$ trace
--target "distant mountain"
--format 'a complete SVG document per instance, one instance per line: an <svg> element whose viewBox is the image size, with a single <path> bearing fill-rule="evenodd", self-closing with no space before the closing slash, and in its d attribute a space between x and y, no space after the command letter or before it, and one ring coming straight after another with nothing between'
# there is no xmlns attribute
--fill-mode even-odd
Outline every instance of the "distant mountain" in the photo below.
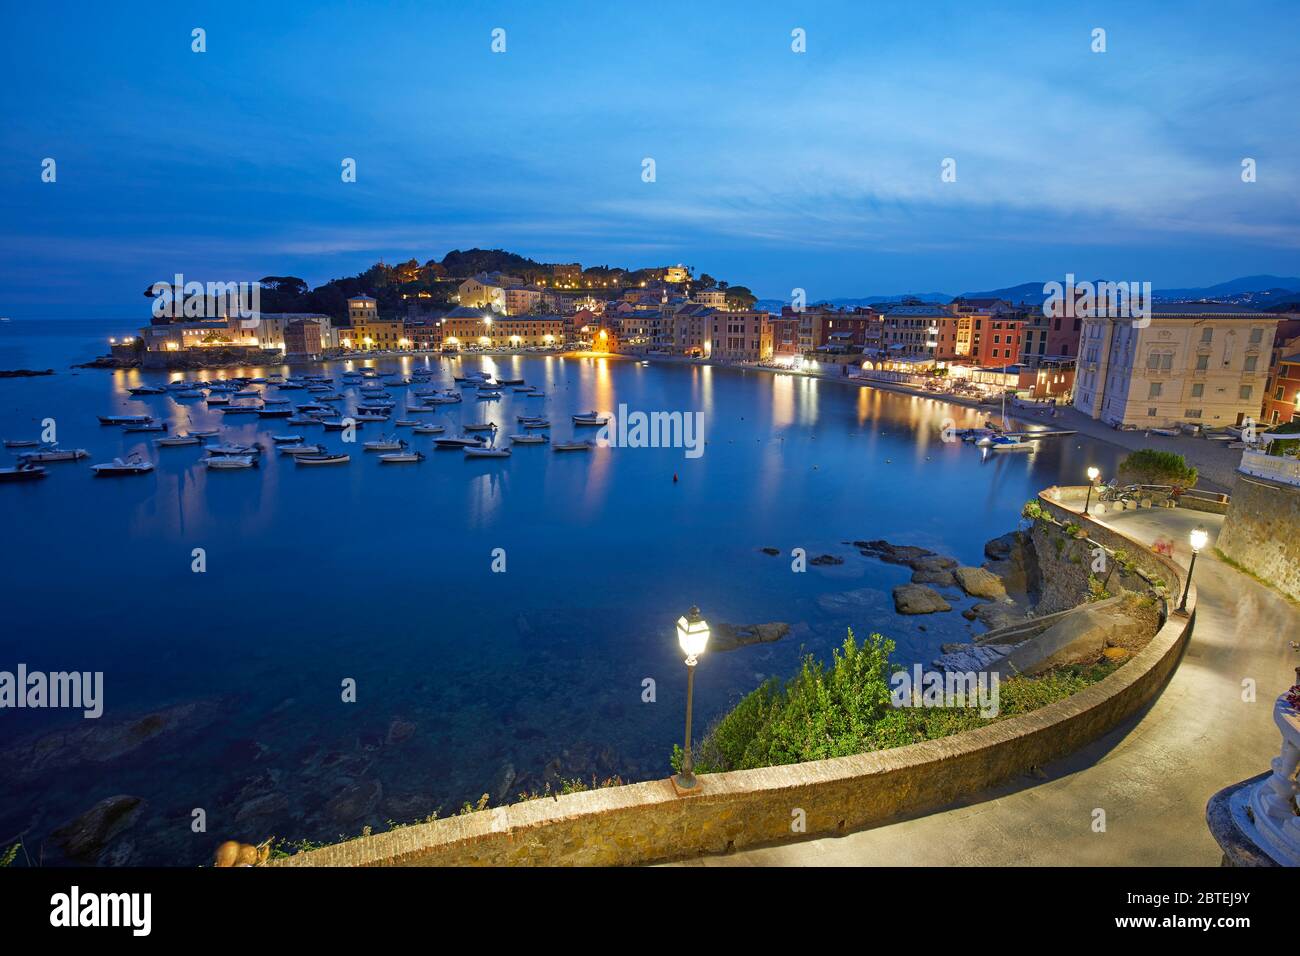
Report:
<svg viewBox="0 0 1300 956"><path fill-rule="evenodd" d="M961 298L993 298L1002 299L1014 303L1024 302L1037 305L1045 301L1046 295L1043 291L1044 282L1029 282L1014 286L987 291L962 293Z"/></svg>
<svg viewBox="0 0 1300 956"><path fill-rule="evenodd" d="M1157 298L1173 301L1226 300L1230 297L1257 294L1266 294L1273 295L1300 292L1300 278L1286 278L1269 275L1259 275L1239 278L1203 288L1173 289L1161 289L1156 292Z"/></svg>
<svg viewBox="0 0 1300 956"><path fill-rule="evenodd" d="M821 299L809 302L808 306L821 305L829 305L835 308L852 308L881 303L892 303L912 298L928 303L947 304L953 297L945 293L932 292L930 293L914 293ZM773 313L779 313L782 307L790 304L789 300L777 299L760 299L755 305L756 309L763 310Z"/></svg>

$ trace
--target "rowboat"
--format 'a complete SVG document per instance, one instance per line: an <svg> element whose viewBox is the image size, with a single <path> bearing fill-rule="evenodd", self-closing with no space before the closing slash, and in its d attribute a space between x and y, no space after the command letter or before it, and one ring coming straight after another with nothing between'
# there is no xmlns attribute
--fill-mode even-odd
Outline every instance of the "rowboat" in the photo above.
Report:
<svg viewBox="0 0 1300 956"><path fill-rule="evenodd" d="M466 446L463 450L466 458L499 458L510 457L511 453L509 448L478 447Z"/></svg>
<svg viewBox="0 0 1300 956"><path fill-rule="evenodd" d="M270 436L273 442L277 444L297 444L302 442L303 436L295 434L290 434L274 435Z"/></svg>
<svg viewBox="0 0 1300 956"><path fill-rule="evenodd" d="M557 452L580 451L588 451L593 447L593 443L589 441L570 441L566 442L556 442L552 444L553 450Z"/></svg>
<svg viewBox="0 0 1300 956"><path fill-rule="evenodd" d="M380 439L364 442L362 447L366 451L399 451L405 448L407 444L404 440L399 439L394 436L382 436Z"/></svg>
<svg viewBox="0 0 1300 956"><path fill-rule="evenodd" d="M67 461L74 461L89 457L89 452L84 449L61 449L52 446L35 452L24 453L19 456L21 460L28 462L43 463Z"/></svg>
<svg viewBox="0 0 1300 956"><path fill-rule="evenodd" d="M548 442L547 436L540 434L513 434L509 436L511 440L512 444L539 444Z"/></svg>
<svg viewBox="0 0 1300 956"><path fill-rule="evenodd" d="M425 457L423 453L416 451L402 451L404 452L387 453L379 456L379 460L383 463L387 464L402 463L418 463L423 461Z"/></svg>
<svg viewBox="0 0 1300 956"><path fill-rule="evenodd" d="M485 440L476 436L463 436L461 437L451 437L435 439L435 447L442 449L464 448L482 446L486 444Z"/></svg>
<svg viewBox="0 0 1300 956"><path fill-rule="evenodd" d="M258 460L255 456L247 455L243 456L234 455L210 457L202 461L208 469L225 470L246 469L258 466Z"/></svg>
<svg viewBox="0 0 1300 956"><path fill-rule="evenodd" d="M301 465L330 465L343 464L350 461L350 456L346 454L323 454L319 455L310 455L294 456L295 463Z"/></svg>
<svg viewBox="0 0 1300 956"><path fill-rule="evenodd" d="M174 435L162 438L156 439L153 442L160 447L172 447L196 445L201 444L202 440L198 437L193 435Z"/></svg>
<svg viewBox="0 0 1300 956"><path fill-rule="evenodd" d="M445 431L445 427L441 425L419 425L413 429L413 434L440 434Z"/></svg>
<svg viewBox="0 0 1300 956"><path fill-rule="evenodd" d="M144 432L167 431L169 427L167 423L154 420L151 421L126 425L124 429L125 432Z"/></svg>
<svg viewBox="0 0 1300 956"><path fill-rule="evenodd" d="M543 419L531 419L523 422L523 426L526 430L550 428L550 421Z"/></svg>
<svg viewBox="0 0 1300 956"><path fill-rule="evenodd" d="M254 444L248 445L233 443L220 443L207 446L205 450L212 456L234 455L239 456L260 454L261 450L260 446Z"/></svg>
<svg viewBox="0 0 1300 956"><path fill-rule="evenodd" d="M414 427L420 425L419 421L407 419L398 419L394 422L394 426L399 427Z"/></svg>
<svg viewBox="0 0 1300 956"><path fill-rule="evenodd" d="M3 443L5 448L12 448L35 447L40 443L36 440L7 440Z"/></svg>
<svg viewBox="0 0 1300 956"><path fill-rule="evenodd" d="M164 388L156 386L136 386L128 389L129 393L136 396L165 394L166 390Z"/></svg>
<svg viewBox="0 0 1300 956"><path fill-rule="evenodd" d="M318 444L300 444L282 445L276 447L280 454L296 457L302 455L321 455L326 453L325 446Z"/></svg>
<svg viewBox="0 0 1300 956"><path fill-rule="evenodd" d="M146 423L152 421L152 416L148 415L112 415L108 416L97 416L101 425L126 425Z"/></svg>
<svg viewBox="0 0 1300 956"><path fill-rule="evenodd" d="M572 420L575 425L584 426L602 426L608 423L608 416L601 416L598 412L592 411L590 412L576 414L572 416Z"/></svg>

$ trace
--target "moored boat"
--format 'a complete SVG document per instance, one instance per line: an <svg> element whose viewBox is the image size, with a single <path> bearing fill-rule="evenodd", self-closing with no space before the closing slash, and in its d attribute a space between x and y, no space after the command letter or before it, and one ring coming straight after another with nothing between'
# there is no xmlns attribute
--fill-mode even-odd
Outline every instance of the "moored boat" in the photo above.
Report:
<svg viewBox="0 0 1300 956"><path fill-rule="evenodd" d="M258 460L256 456L249 455L212 456L203 460L203 464L209 469L218 470L229 470L253 468L258 466Z"/></svg>
<svg viewBox="0 0 1300 956"><path fill-rule="evenodd" d="M416 451L405 451L401 452L387 453L379 456L379 460L383 463L387 464L404 463L417 463L421 462L426 458L423 453Z"/></svg>
<svg viewBox="0 0 1300 956"><path fill-rule="evenodd" d="M510 457L511 453L509 448L499 448L483 446L464 446L463 451L466 458L499 458Z"/></svg>
<svg viewBox="0 0 1300 956"><path fill-rule="evenodd" d="M152 416L148 415L111 415L107 416L97 416L101 425L126 425L146 423L152 421Z"/></svg>
<svg viewBox="0 0 1300 956"><path fill-rule="evenodd" d="M557 452L582 451L589 451L593 446L592 441L566 441L552 443L553 450Z"/></svg>
<svg viewBox="0 0 1300 956"><path fill-rule="evenodd" d="M0 481L6 481L10 482L40 480L48 476L47 468L24 461L13 467L0 467Z"/></svg>
<svg viewBox="0 0 1300 956"><path fill-rule="evenodd" d="M110 477L145 474L155 469L153 463L143 459L137 454L133 454L124 459L115 457L112 462L93 465L92 470L96 477Z"/></svg>
<svg viewBox="0 0 1300 956"><path fill-rule="evenodd" d="M532 434L525 433L521 434L513 434L509 436L511 440L512 444L540 444L548 442L548 437L543 434Z"/></svg>
<svg viewBox="0 0 1300 956"><path fill-rule="evenodd" d="M34 452L26 452L19 456L21 460L29 462L43 463L69 461L76 461L90 456L86 449L61 449L56 446L50 446Z"/></svg>
<svg viewBox="0 0 1300 956"><path fill-rule="evenodd" d="M335 465L348 463L350 460L350 456L346 454L322 454L320 455L305 455L295 456L294 460L297 465Z"/></svg>

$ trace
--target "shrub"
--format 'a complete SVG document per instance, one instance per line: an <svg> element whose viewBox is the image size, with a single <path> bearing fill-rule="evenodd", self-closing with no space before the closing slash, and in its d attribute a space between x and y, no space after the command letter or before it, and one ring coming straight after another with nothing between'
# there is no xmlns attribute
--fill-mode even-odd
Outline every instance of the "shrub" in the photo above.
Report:
<svg viewBox="0 0 1300 956"><path fill-rule="evenodd" d="M1198 479L1197 468L1187 465L1184 457L1175 453L1150 449L1141 449L1130 454L1121 462L1118 469L1120 477L1129 483L1159 485L1172 485L1187 488L1194 487Z"/></svg>

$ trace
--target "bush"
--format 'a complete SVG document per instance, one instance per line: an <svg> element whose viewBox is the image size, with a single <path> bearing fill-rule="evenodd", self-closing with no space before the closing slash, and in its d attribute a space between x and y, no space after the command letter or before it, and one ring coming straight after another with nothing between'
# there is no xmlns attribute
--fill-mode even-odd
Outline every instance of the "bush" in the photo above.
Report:
<svg viewBox="0 0 1300 956"><path fill-rule="evenodd" d="M1188 488L1194 487L1198 479L1197 468L1187 465L1184 457L1175 453L1150 449L1143 449L1129 454L1121 463L1118 470L1121 478L1128 483L1159 485L1172 485Z"/></svg>

